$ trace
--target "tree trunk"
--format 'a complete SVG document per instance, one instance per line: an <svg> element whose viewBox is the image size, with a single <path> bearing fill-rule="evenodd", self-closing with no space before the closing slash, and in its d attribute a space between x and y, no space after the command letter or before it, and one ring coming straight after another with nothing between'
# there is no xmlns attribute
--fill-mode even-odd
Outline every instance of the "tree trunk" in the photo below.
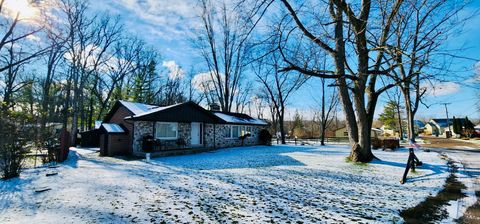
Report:
<svg viewBox="0 0 480 224"><path fill-rule="evenodd" d="M321 80L322 84L322 92L321 101L322 105L321 112L321 145L324 146L325 144L325 134L327 119L325 112L325 80L323 79Z"/></svg>
<svg viewBox="0 0 480 224"><path fill-rule="evenodd" d="M411 104L410 90L406 88L401 88L404 97L405 103L405 107L407 115L408 137L409 140L414 140L416 136L415 137L414 122L414 115Z"/></svg>
<svg viewBox="0 0 480 224"><path fill-rule="evenodd" d="M281 137L281 144L286 144L285 132L284 123L284 111L282 111L278 119L279 119L279 126Z"/></svg>
<svg viewBox="0 0 480 224"><path fill-rule="evenodd" d="M400 103L398 101L397 103L397 110L398 120L399 130L399 134L400 140L401 140L405 139L403 137L403 129L402 120L400 107Z"/></svg>

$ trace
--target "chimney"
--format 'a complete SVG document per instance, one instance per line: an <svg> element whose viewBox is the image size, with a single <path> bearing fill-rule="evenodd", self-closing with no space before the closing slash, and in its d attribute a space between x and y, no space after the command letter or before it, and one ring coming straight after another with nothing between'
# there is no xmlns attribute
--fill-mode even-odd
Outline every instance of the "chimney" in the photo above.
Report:
<svg viewBox="0 0 480 224"><path fill-rule="evenodd" d="M216 103L212 103L208 106L210 107L210 111L220 111L220 106Z"/></svg>

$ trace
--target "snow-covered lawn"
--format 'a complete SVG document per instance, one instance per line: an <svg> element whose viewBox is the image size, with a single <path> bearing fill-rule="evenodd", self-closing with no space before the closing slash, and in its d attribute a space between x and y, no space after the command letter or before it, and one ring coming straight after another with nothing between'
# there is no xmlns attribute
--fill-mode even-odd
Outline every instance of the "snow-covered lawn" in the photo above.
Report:
<svg viewBox="0 0 480 224"><path fill-rule="evenodd" d="M99 157L97 152L76 148L68 161L58 168L27 169L19 178L8 181L0 181L0 223L102 223L160 222L173 223L274 223L363 222L402 222L399 211L415 205L440 190L448 174L446 162L440 159L437 153L417 152L418 158L424 162L423 168L417 170L405 185L399 184L408 155L406 150L391 152L373 151L382 160L366 165L358 165L346 162L349 149L345 146L314 147L310 146L260 146L225 149L209 153L154 159L150 164L142 161L128 161L115 158ZM53 189L42 193L34 193L39 186ZM45 173L57 171L58 175L46 177Z"/></svg>

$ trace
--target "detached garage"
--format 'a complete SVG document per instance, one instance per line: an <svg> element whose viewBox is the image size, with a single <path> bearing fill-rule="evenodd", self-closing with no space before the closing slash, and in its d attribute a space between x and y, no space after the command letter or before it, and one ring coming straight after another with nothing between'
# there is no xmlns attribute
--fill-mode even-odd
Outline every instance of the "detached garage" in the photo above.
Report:
<svg viewBox="0 0 480 224"><path fill-rule="evenodd" d="M100 156L111 156L116 155L125 154L125 152L129 150L130 138L128 131L119 124L109 123L103 123L100 128L101 135L100 136Z"/></svg>

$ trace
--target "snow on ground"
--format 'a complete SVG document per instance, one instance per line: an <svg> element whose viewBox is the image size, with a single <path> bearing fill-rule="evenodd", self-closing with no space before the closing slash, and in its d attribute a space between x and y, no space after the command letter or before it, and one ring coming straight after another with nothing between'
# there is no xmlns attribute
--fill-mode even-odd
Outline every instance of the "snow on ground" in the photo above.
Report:
<svg viewBox="0 0 480 224"><path fill-rule="evenodd" d="M391 152L373 151L382 160L366 165L359 165L346 162L349 149L345 146L259 146L226 149L200 154L153 159L150 164L138 160L128 161L117 158L99 157L97 152L83 149L74 149L66 163L58 168L27 169L19 178L8 181L0 181L0 223L103 223L161 222L172 223L281 223L396 222L402 222L399 212L405 208L412 207L440 190L448 174L446 162L440 159L437 153L416 152L425 165L415 173L405 185L399 184L408 155L406 150ZM41 186L53 189L42 193L33 192ZM46 177L45 173L57 171L58 175Z"/></svg>

